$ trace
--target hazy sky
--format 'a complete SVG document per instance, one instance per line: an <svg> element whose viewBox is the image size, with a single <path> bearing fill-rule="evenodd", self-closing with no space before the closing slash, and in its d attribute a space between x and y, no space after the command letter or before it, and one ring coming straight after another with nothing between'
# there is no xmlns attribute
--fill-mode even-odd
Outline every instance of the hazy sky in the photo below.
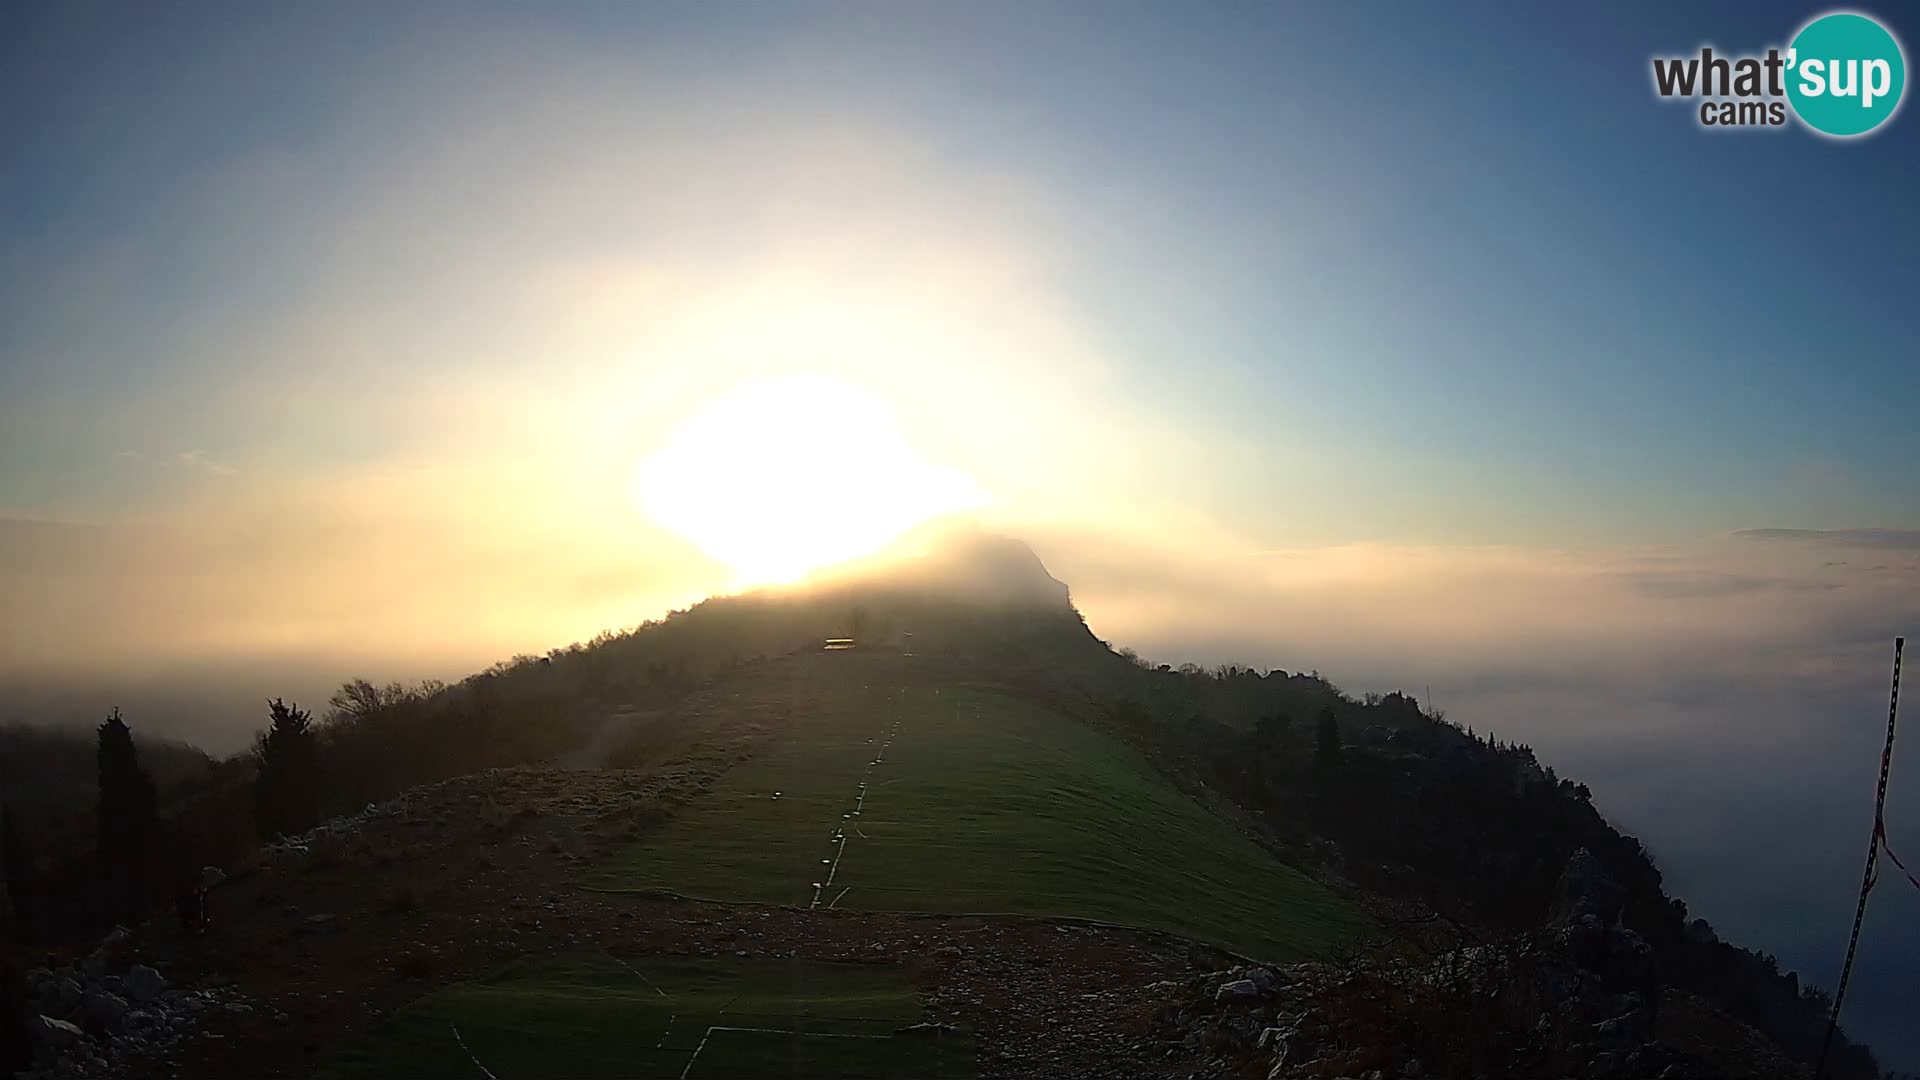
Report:
<svg viewBox="0 0 1920 1080"><path fill-rule="evenodd" d="M1184 19L1165 6L995 10L986 5L741 8L353 5L84 13L85 4L13 14L4 42L0 506L19 514L92 519L169 506L220 484L285 484L490 451L516 461L611 469L647 452L656 423L753 371L834 370L890 400L924 447L1016 506L1069 485L1093 503L1178 501L1266 542L1386 540L1560 544L1678 538L1744 527L1903 524L1920 517L1909 410L1920 389L1910 350L1917 126L1906 117L1864 143L1827 143L1796 130L1715 137L1651 96L1651 53L1778 44L1811 10L1742 3L1629 13L1336 5L1319 14L1251 4Z"/></svg>
<svg viewBox="0 0 1920 1080"><path fill-rule="evenodd" d="M1871 139L1830 143L1798 130L1711 134L1650 90L1650 55L1780 45L1817 7L1747 3L1672 5L1016 5L278 5L13 8L0 25L0 678L108 685L131 715L202 670L246 671L236 701L349 676L455 675L515 650L539 650L855 547L928 512L966 508L1031 539L1104 636L1160 657L1318 668L1357 685L1432 687L1454 716L1526 738L1585 777L1714 918L1829 983L1850 887L1818 888L1863 845L1888 638L1920 624L1920 475L1915 469L1918 118L1909 109ZM1867 972L1860 1006L1891 1047L1898 975ZM1875 931L1913 951L1920 903L1895 897ZM243 730L225 716L180 729L236 746Z"/></svg>

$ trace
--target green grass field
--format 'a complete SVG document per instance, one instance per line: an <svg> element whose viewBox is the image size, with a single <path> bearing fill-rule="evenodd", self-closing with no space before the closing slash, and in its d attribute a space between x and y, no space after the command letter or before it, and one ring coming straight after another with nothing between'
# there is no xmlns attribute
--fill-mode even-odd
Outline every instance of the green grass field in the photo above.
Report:
<svg viewBox="0 0 1920 1080"><path fill-rule="evenodd" d="M849 664L842 675L821 680L822 703L797 720L792 735L732 770L701 800L683 809L657 833L616 854L588 877L589 886L605 889L661 889L703 898L850 909L1082 917L1174 932L1268 960L1314 957L1367 931L1365 919L1342 898L1286 866L1176 790L1137 752L1068 718L999 694L949 687L883 685L876 670Z"/></svg>
<svg viewBox="0 0 1920 1080"><path fill-rule="evenodd" d="M412 1003L318 1074L327 1080L474 1080L485 1069L503 1080L520 1077L641 1080L719 1080L781 1077L790 1080L964 1080L975 1075L973 1038L964 1034L902 1031L924 1017L913 988L891 967L782 960L620 959L601 954L526 960L483 982L457 984Z"/></svg>

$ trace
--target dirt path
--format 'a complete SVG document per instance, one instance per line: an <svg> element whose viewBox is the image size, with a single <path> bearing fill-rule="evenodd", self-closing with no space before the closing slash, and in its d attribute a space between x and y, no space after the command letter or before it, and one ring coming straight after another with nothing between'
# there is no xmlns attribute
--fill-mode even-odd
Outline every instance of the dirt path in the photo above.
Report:
<svg viewBox="0 0 1920 1080"><path fill-rule="evenodd" d="M559 756L554 762L556 766L569 769L600 769L609 767L614 754L619 748L642 734L648 725L661 722L663 714L658 710L643 710L631 705L621 705L612 710L597 729L592 732L582 746Z"/></svg>

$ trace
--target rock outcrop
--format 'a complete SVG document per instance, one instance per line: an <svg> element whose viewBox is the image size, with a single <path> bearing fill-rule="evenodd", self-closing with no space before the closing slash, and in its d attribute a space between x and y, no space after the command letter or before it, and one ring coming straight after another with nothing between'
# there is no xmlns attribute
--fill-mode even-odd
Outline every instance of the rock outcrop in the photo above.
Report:
<svg viewBox="0 0 1920 1080"><path fill-rule="evenodd" d="M1171 1000L1154 1016L1160 1038L1211 1056L1222 1075L1263 1075L1272 1080L1315 1077L1381 1080L1439 1075L1566 1077L1584 1080L1681 1080L1687 1078L1799 1075L1797 1068L1774 1054L1751 1055L1739 1065L1702 1059L1693 1043L1662 1025L1662 999L1651 950L1639 936L1616 922L1624 892L1586 851L1580 851L1567 861L1554 921L1537 931L1448 950L1422 960L1382 955L1345 962L1217 971L1166 987Z"/></svg>
<svg viewBox="0 0 1920 1080"><path fill-rule="evenodd" d="M135 945L129 931L117 927L85 957L67 966L35 968L27 973L28 1006L32 1012L28 1027L34 1046L34 1067L14 1074L14 1080L55 1080L132 1075L132 1070L152 1062L199 1032L204 1017L215 1010L243 1014L253 1009L236 991L222 987L188 989L175 986L155 967L131 961Z"/></svg>

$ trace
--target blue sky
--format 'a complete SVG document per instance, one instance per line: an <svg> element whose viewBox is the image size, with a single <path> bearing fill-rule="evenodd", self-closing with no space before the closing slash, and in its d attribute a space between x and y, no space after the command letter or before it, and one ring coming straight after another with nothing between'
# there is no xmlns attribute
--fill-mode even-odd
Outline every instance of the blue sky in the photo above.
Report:
<svg viewBox="0 0 1920 1080"><path fill-rule="evenodd" d="M1744 2L1668 4L575 5L38 6L0 25L0 564L0 678L129 676L221 668L221 699L251 703L291 688L260 679L447 676L640 619L738 582L737 569L647 516L633 479L687 421L736 388L792 375L838 380L898 415L888 477L965 475L1068 583L1097 633L1163 658L1320 669L1357 688L1432 685L1459 717L1528 739L1663 853L1698 911L1826 982L1850 898L1818 883L1849 872L1878 734L1884 640L1920 614L1920 531L1920 511L1914 420L1920 118L1909 108L1867 140L1826 141L1801 130L1711 133L1651 90L1651 56L1778 46L1819 7ZM1864 1031L1899 1049L1900 973L1879 970L1854 989ZM238 746L256 717L207 705L191 735ZM1742 809L1757 790L1810 826L1791 838ZM1887 956L1918 948L1910 920L1869 925ZM1920 23L1890 4L1880 12L1912 48ZM788 445L746 445L746 462L788 456ZM821 436L876 449L821 415ZM1819 530L1764 540L1744 529Z"/></svg>

